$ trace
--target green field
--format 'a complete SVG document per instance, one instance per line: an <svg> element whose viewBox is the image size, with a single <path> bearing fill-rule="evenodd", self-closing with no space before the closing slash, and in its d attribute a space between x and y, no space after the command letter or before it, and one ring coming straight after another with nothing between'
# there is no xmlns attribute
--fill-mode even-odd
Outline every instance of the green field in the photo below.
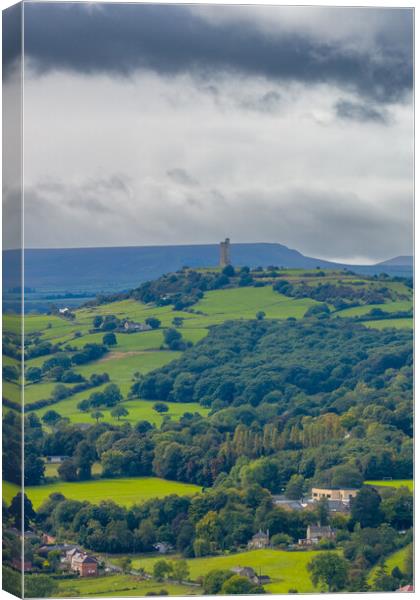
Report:
<svg viewBox="0 0 420 600"><path fill-rule="evenodd" d="M314 587L310 579L306 566L318 552L314 551L291 552L271 549L263 549L224 556L220 556L190 559L188 563L190 570L190 577L193 581L213 569L224 569L229 570L238 566L250 566L258 573L270 576L272 582L264 586L269 593L287 593L289 589L296 589L300 592L315 592ZM134 568L143 568L148 572L152 572L154 564L160 557L144 558L138 557L133 560Z"/></svg>
<svg viewBox="0 0 420 600"><path fill-rule="evenodd" d="M390 574L395 567L398 567L403 573L405 566L405 560L407 555L408 547L404 547L390 555L385 562L385 566L389 574ZM368 578L368 583L371 584L373 583L375 576L380 567L376 566L370 572Z"/></svg>
<svg viewBox="0 0 420 600"><path fill-rule="evenodd" d="M41 382L33 384L25 385L24 390L24 398L25 406L32 404L41 400L46 400L50 398L53 390L57 384L56 382ZM70 389L74 386L72 385L65 385Z"/></svg>
<svg viewBox="0 0 420 600"><path fill-rule="evenodd" d="M37 509L52 493L62 493L66 498L82 501L86 500L92 503L98 503L102 500L112 500L121 505L128 506L136 503L140 503L152 498L163 497L173 494L181 495L192 495L201 492L202 488L195 485L182 483L151 477L143 478L101 479L79 482L60 482L38 486L31 486L25 487L25 492ZM19 490L18 486L8 483L3 483L3 497L9 504L11 499Z"/></svg>
<svg viewBox="0 0 420 600"><path fill-rule="evenodd" d="M364 321L363 324L365 326L377 329L396 328L409 328L407 329L413 328L413 319L409 318L400 318L398 319L375 320L373 321Z"/></svg>
<svg viewBox="0 0 420 600"><path fill-rule="evenodd" d="M3 381L2 386L2 396L7 399L18 404L22 404L21 390L21 386L15 383L7 381Z"/></svg>
<svg viewBox="0 0 420 600"><path fill-rule="evenodd" d="M392 487L396 488L403 487L407 487L412 492L414 488L414 484L413 480L393 480L389 481L377 480L370 480L364 482L364 484L373 486L378 487Z"/></svg>
<svg viewBox="0 0 420 600"><path fill-rule="evenodd" d="M14 484L3 480L2 485L2 497L5 502L9 505L12 499L20 490L19 486L18 486Z"/></svg>
<svg viewBox="0 0 420 600"><path fill-rule="evenodd" d="M267 318L280 319L291 317L301 318L314 301L307 299L294 300L273 291L271 286L260 288L238 288L207 292L202 300L194 306L191 312L174 311L171 306L158 307L128 300L77 310L74 322L52 315L29 315L25 320L27 334L39 332L42 339L58 344L64 351L68 344L71 348L80 349L87 343L102 343L103 333L90 333L94 316L112 314L120 318L127 318L142 322L148 317L158 317L163 327L172 327L173 317L183 317L183 325L178 328L185 340L196 343L207 335L208 327L233 319L253 319L258 311L264 311ZM164 330L160 329L151 331L128 334L116 333L117 344L100 360L73 369L88 379L93 374L108 373L111 381L119 386L125 398L133 384L133 377L136 372L143 374L163 366L179 357L180 352L172 352L164 349ZM53 405L55 410L75 422L83 423L90 422L91 418L77 411L77 403L89 396L95 390L87 390ZM25 386L25 402L26 406L50 398L56 382L44 381ZM147 403L132 405L127 406L130 411L129 422L145 418L156 424L160 423L162 418L154 414ZM7 382L4 393L5 398L19 402L19 387ZM176 419L186 411L203 410L196 407L172 407L169 415ZM26 367L41 367L52 355L32 358L26 362ZM48 408L37 411L41 417ZM112 419L107 411L101 411L106 413L106 420ZM12 319L9 327L15 327L16 323Z"/></svg>
<svg viewBox="0 0 420 600"><path fill-rule="evenodd" d="M221 322L226 320L242 318L247 319L254 319L257 311L264 311L269 319L284 319L290 317L301 318L309 307L318 303L310 299L292 299L276 292L269 286L260 288L238 288L212 291L205 294L204 298L194 305L194 310L203 312L203 321L209 318L215 322Z"/></svg>
<svg viewBox="0 0 420 600"><path fill-rule="evenodd" d="M197 595L202 594L202 589L196 586L190 586L164 582L160 583L148 580L141 580L137 577L129 575L118 574L94 578L82 578L59 581L59 597L80 596L84 597L89 596L122 597L127 597L131 596L135 597L144 596L148 593L153 592L158 595L161 590L166 590L171 596L180 596Z"/></svg>
<svg viewBox="0 0 420 600"><path fill-rule="evenodd" d="M344 317L355 317L364 315L368 313L374 309L379 309L385 312L394 313L392 312L407 311L412 310L413 304L411 300L402 300L381 304L372 304L349 308L336 312L337 316Z"/></svg>
<svg viewBox="0 0 420 600"><path fill-rule="evenodd" d="M157 413L153 408L154 402L145 400L129 400L131 401L121 402L120 405L125 407L129 412L128 416L120 419L119 421L111 415L111 411L106 409L100 409L104 416L101 420L107 422L116 424L118 423L122 424L128 422L134 424L142 420L146 420L159 427L166 415L177 421L184 414L188 412L193 413L197 412L202 415L208 414L209 409L202 406L197 403L166 403L169 409L167 413L161 414ZM92 390L89 390L62 401L58 404L40 409L35 412L41 417L52 408L58 412L63 417L69 418L72 423L94 423L90 411L85 413L78 410L77 405L82 399L89 396ZM103 386L94 389L99 391Z"/></svg>

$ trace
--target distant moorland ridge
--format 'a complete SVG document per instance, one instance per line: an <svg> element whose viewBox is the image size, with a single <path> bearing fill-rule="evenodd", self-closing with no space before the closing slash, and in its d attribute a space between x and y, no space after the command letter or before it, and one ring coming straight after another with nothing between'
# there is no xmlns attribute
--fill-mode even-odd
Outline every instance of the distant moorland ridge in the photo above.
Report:
<svg viewBox="0 0 420 600"><path fill-rule="evenodd" d="M142 282L154 279L165 273L176 271L185 265L193 267L217 266L219 254L218 244L202 245L149 246L127 247L46 249L25 249L25 287L34 289L38 292L59 291L79 292L116 291L133 288ZM275 265L292 268L342 268L346 266L355 272L369 274L385 272L393 276L412 277L412 257L405 256L391 259L377 265L365 266L345 265L306 256L298 251L277 243L233 243L231 247L232 261L234 265L241 266L247 265L251 267ZM16 287L15 277L20 259L20 252L16 250L3 251L3 273L5 290Z"/></svg>

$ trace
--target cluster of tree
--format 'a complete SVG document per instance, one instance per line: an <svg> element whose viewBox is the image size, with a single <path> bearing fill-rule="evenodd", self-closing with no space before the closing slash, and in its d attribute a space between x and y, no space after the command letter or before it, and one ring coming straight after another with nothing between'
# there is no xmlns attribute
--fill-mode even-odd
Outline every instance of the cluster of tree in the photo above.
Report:
<svg viewBox="0 0 420 600"><path fill-rule="evenodd" d="M203 590L206 595L211 595L256 594L261 594L265 593L264 588L260 585L253 582L248 578L243 576L237 575L231 571L219 569L215 569L208 572L202 579Z"/></svg>
<svg viewBox="0 0 420 600"><path fill-rule="evenodd" d="M106 332L110 332L118 328L121 324L121 320L114 315L107 315L103 316L97 315L93 318L93 329L95 332L100 331Z"/></svg>
<svg viewBox="0 0 420 600"><path fill-rule="evenodd" d="M87 412L92 409L103 408L111 408L116 406L123 398L123 397L119 388L116 384L111 383L102 390L93 393L87 398L81 401L77 405L78 409L83 412Z"/></svg>
<svg viewBox="0 0 420 600"><path fill-rule="evenodd" d="M2 371L3 379L7 381L17 381L19 377L19 371L17 367L13 365L4 365L2 369Z"/></svg>
<svg viewBox="0 0 420 600"><path fill-rule="evenodd" d="M282 322L263 320L240 322L227 322L210 330L209 335L183 354L180 359L146 375L137 383L133 393L152 400L183 402L195 401L218 410L243 404L259 405L264 402L280 406L289 412L300 404L305 405L305 395L310 397L307 415L313 415L320 410L320 403L324 409L341 412L336 400L346 392L364 384L379 392L376 403L383 405L394 394L385 389L395 385L402 374L409 382L412 363L412 337L410 332L402 330L384 331L369 329L347 320L307 319L301 321L289 320Z"/></svg>
<svg viewBox="0 0 420 600"><path fill-rule="evenodd" d="M2 340L2 351L3 355L13 358L20 361L22 358L22 347L20 335L16 335L10 332L6 332L8 333L3 333Z"/></svg>
<svg viewBox="0 0 420 600"><path fill-rule="evenodd" d="M413 318L413 310L399 311L390 312L386 310L386 305L384 306L385 310L378 308L371 309L370 311L365 314L355 317L355 320L363 322L369 320L381 320L403 318Z"/></svg>
<svg viewBox="0 0 420 600"><path fill-rule="evenodd" d="M192 343L184 340L181 333L177 329L173 328L169 328L164 330L164 343L170 350L175 351L184 351L187 347L192 347Z"/></svg>
<svg viewBox="0 0 420 600"><path fill-rule="evenodd" d="M245 266L237 271L229 264L221 272L213 271L201 272L186 268L176 273L165 275L154 281L144 283L138 288L131 292L129 296L146 303L154 303L159 306L172 304L175 310L183 310L197 303L203 296L204 292L229 287L241 287L253 285L257 283L249 267ZM260 281L260 285L267 284Z"/></svg>
<svg viewBox="0 0 420 600"><path fill-rule="evenodd" d="M371 285L369 279L359 285L352 283L351 285L340 280L336 283L328 282L309 285L303 281L299 282L293 282L286 279L282 279L275 282L273 286L273 290L292 298L308 298L333 305L338 310L352 306L356 306L360 304L382 304L393 297L390 287L384 286L379 287ZM407 287L407 294L400 295L400 299L409 299L410 295Z"/></svg>
<svg viewBox="0 0 420 600"><path fill-rule="evenodd" d="M84 345L82 351L74 353L71 359L73 365L80 365L88 363L103 357L108 351L107 346L102 344L89 343Z"/></svg>
<svg viewBox="0 0 420 600"><path fill-rule="evenodd" d="M187 580L189 576L189 569L187 561L184 559L168 561L161 559L154 564L153 573L154 578L159 582L170 579L180 583Z"/></svg>

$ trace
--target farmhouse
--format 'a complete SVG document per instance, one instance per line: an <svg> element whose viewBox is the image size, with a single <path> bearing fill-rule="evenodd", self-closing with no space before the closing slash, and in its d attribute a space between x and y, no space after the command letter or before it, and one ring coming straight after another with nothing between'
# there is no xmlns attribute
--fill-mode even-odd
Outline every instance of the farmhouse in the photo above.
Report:
<svg viewBox="0 0 420 600"><path fill-rule="evenodd" d="M140 323L132 321L126 320L124 323L123 327L123 331L127 333L135 332L148 331L152 329L151 326L148 325L144 323Z"/></svg>
<svg viewBox="0 0 420 600"><path fill-rule="evenodd" d="M334 540L336 536L335 531L329 526L312 525L308 525L307 530L306 538L298 540L299 545L315 545L319 543L321 539L325 539Z"/></svg>
<svg viewBox="0 0 420 600"><path fill-rule="evenodd" d="M81 577L92 576L98 576L98 563L95 557L88 555L84 553L78 553L73 556L71 564L71 570L78 572Z"/></svg>
<svg viewBox="0 0 420 600"><path fill-rule="evenodd" d="M266 548L270 545L269 530L265 533L261 530L257 533L256 533L248 543L248 548L251 549L259 549Z"/></svg>
<svg viewBox="0 0 420 600"><path fill-rule="evenodd" d="M312 488L312 498L314 501L318 501L324 498L328 500L334 500L348 503L354 498L355 498L359 490L355 488Z"/></svg>
<svg viewBox="0 0 420 600"><path fill-rule="evenodd" d="M65 561L69 563L70 569L75 572L78 572L81 577L94 576L98 576L98 562L96 558L87 554L87 553L81 551L77 548L73 548L66 553Z"/></svg>

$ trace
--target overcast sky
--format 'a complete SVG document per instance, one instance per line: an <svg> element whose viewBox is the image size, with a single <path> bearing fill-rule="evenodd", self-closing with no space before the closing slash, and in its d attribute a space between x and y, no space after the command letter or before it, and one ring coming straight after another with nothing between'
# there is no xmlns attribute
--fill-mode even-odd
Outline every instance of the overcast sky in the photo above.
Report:
<svg viewBox="0 0 420 600"><path fill-rule="evenodd" d="M26 246L31 247L59 247L207 243L230 237L233 242L280 242L311 256L348 262L370 262L412 252L413 166L412 62L412 15L410 10L332 8L53 4L38 3L25 5L25 176ZM13 86L14 54L11 48L6 69L6 86ZM13 182L8 187L9 198L13 198Z"/></svg>

